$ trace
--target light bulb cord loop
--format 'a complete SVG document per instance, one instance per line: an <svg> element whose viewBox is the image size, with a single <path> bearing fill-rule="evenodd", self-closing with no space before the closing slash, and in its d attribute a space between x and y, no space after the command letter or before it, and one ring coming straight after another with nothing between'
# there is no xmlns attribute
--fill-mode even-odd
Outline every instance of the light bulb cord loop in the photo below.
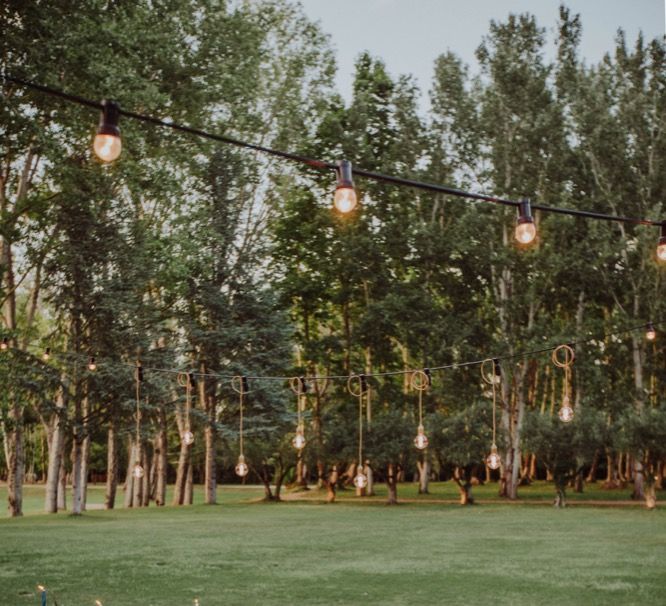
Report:
<svg viewBox="0 0 666 606"><path fill-rule="evenodd" d="M554 365L564 369L565 376L564 379L564 389L565 399L568 400L569 396L571 368L575 358L575 353L571 345L563 344L554 349L551 356ZM560 357L560 352L564 352L564 357Z"/></svg>
<svg viewBox="0 0 666 606"><path fill-rule="evenodd" d="M492 417L492 446L496 447L496 386L497 384L495 379L497 364L495 360L490 358L483 361L481 365L481 375L484 382L491 385L492 391L492 400L493 404ZM491 364L491 371L487 372L487 365Z"/></svg>
<svg viewBox="0 0 666 606"><path fill-rule="evenodd" d="M244 406L244 399L246 382L245 377L238 375L232 378L231 383L232 387L239 395L239 444L240 456L244 457L244 438L243 434L244 412L243 408Z"/></svg>

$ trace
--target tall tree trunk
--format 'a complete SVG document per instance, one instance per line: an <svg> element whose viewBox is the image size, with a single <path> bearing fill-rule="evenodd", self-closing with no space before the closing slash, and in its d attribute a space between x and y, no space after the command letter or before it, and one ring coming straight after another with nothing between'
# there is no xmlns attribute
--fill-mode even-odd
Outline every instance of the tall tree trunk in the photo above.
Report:
<svg viewBox="0 0 666 606"><path fill-rule="evenodd" d="M388 463L386 481L388 490L387 501L387 505L393 505L398 503L397 491L398 477L396 466L392 463Z"/></svg>
<svg viewBox="0 0 666 606"><path fill-rule="evenodd" d="M117 489L118 477L118 442L116 434L115 420L112 417L107 432L107 471L105 497L105 509L114 509Z"/></svg>
<svg viewBox="0 0 666 606"><path fill-rule="evenodd" d="M374 479L373 470L369 460L365 460L364 473L367 477L366 496L375 496L374 485Z"/></svg>
<svg viewBox="0 0 666 606"><path fill-rule="evenodd" d="M81 480L82 438L80 434L80 428L76 427L74 432L71 456L72 466L72 515L80 515L82 512L82 491Z"/></svg>
<svg viewBox="0 0 666 606"><path fill-rule="evenodd" d="M206 417L206 422L204 432L205 449L204 488L204 502L207 504L216 504L216 489L217 485L216 478L216 433L215 429L216 417L216 408L215 385L209 386L206 381L204 376L207 371L206 365L202 362L200 368L202 375L199 382L199 400L204 408Z"/></svg>
<svg viewBox="0 0 666 606"><path fill-rule="evenodd" d="M59 472L58 477L58 482L57 505L58 510L66 510L67 478L66 465L64 453L65 446L63 444L63 455L61 458L61 463Z"/></svg>
<svg viewBox="0 0 666 606"><path fill-rule="evenodd" d="M429 456L425 452L422 459L423 460L417 460L417 466L419 473L419 483L418 494L429 494L429 481L431 468L431 464Z"/></svg>
<svg viewBox="0 0 666 606"><path fill-rule="evenodd" d="M23 429L23 410L12 393L8 418L9 422L5 428L8 455L7 464L7 470L8 512L11 517L18 517L23 515L22 506L23 502L23 479L25 464Z"/></svg>
<svg viewBox="0 0 666 606"><path fill-rule="evenodd" d="M62 465L65 441L66 411L67 407L66 400L67 392L65 387L61 387L58 391L56 399L56 410L52 416L51 423L52 429L48 432L51 436L48 449L48 465L45 496L45 511L48 513L57 513L58 509L58 491L60 470Z"/></svg>
<svg viewBox="0 0 666 606"><path fill-rule="evenodd" d="M173 505L182 505L186 503L186 487L189 465L189 451L190 447L181 440L180 443L180 450L177 470L176 481L174 488Z"/></svg>
<svg viewBox="0 0 666 606"><path fill-rule="evenodd" d="M134 442L132 438L128 437L127 449L128 451L128 462L125 479L124 490L124 508L130 508L133 506L134 486L133 468L136 460L136 454L134 446Z"/></svg>
<svg viewBox="0 0 666 606"><path fill-rule="evenodd" d="M83 401L83 414L84 418L83 427L83 437L81 451L81 469L80 473L81 493L81 510L85 512L87 501L87 493L89 470L90 446L91 438L90 438L87 418L90 412L89 401L87 393Z"/></svg>
<svg viewBox="0 0 666 606"><path fill-rule="evenodd" d="M159 428L158 433L155 439L156 476L155 481L156 485L155 492L155 501L157 506L164 506L166 502L167 472L167 436L166 429L167 421L165 412L163 406L160 406L159 413Z"/></svg>

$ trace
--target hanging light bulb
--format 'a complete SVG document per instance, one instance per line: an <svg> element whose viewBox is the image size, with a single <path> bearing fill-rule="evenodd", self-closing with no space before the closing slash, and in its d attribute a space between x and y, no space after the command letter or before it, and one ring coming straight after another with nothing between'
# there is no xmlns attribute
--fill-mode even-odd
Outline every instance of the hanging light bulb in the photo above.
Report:
<svg viewBox="0 0 666 606"><path fill-rule="evenodd" d="M103 606L102 602L100 600L96 600L95 602L95 606Z"/></svg>
<svg viewBox="0 0 666 606"><path fill-rule="evenodd" d="M244 455L240 454L238 460L238 462L235 468L235 473L240 477L244 477L248 474L249 470L248 465L246 464Z"/></svg>
<svg viewBox="0 0 666 606"><path fill-rule="evenodd" d="M352 163L346 160L338 161L337 178L337 184L334 199L334 206L341 213L346 214L354 210L357 204L357 198L352 179Z"/></svg>
<svg viewBox="0 0 666 606"><path fill-rule="evenodd" d="M658 260L662 262L666 262L666 220L661 225L661 232L657 248L657 256Z"/></svg>
<svg viewBox="0 0 666 606"><path fill-rule="evenodd" d="M93 372L96 371L97 367L96 361L94 356L90 356L88 366L89 371Z"/></svg>
<svg viewBox="0 0 666 606"><path fill-rule="evenodd" d="M495 470L499 468L501 463L500 455L498 453L497 445L493 443L491 447L490 453L486 459L486 463L490 469Z"/></svg>
<svg viewBox="0 0 666 606"><path fill-rule="evenodd" d="M292 444L295 449L300 450L304 448L306 443L305 436L304 438L303 428L299 427L296 432L295 436L292 440Z"/></svg>
<svg viewBox="0 0 666 606"><path fill-rule="evenodd" d="M8 350L9 346L9 342L7 337L4 337L0 343L0 350L4 351Z"/></svg>
<svg viewBox="0 0 666 606"><path fill-rule="evenodd" d="M572 421L574 417L574 411L570 404L569 396L565 396L563 400L562 405L559 410L558 413L559 418L562 422L567 423Z"/></svg>
<svg viewBox="0 0 666 606"><path fill-rule="evenodd" d="M182 440L184 444L189 446L190 445L194 443L194 435L191 431L187 430L189 431L184 431L182 435Z"/></svg>
<svg viewBox="0 0 666 606"><path fill-rule="evenodd" d="M138 462L134 465L133 469L132 474L134 478L139 479L143 478L144 474L144 470L142 466L141 466L139 462Z"/></svg>
<svg viewBox="0 0 666 606"><path fill-rule="evenodd" d="M118 158L121 152L122 146L118 124L120 113L120 108L116 102L108 100L102 100L102 113L96 135L94 141L94 150L97 156L104 162L111 162Z"/></svg>
<svg viewBox="0 0 666 606"><path fill-rule="evenodd" d="M652 322L651 322L647 324L646 329L646 336L645 334L646 339L650 341L654 341L655 340L657 335L656 331Z"/></svg>
<svg viewBox="0 0 666 606"><path fill-rule="evenodd" d="M523 245L529 244L536 238L536 227L531 212L531 208L529 199L525 199L520 202L519 215L515 231L515 237L518 242Z"/></svg>
<svg viewBox="0 0 666 606"><path fill-rule="evenodd" d="M50 359L51 353L50 348L47 347L44 352L42 356L42 358L44 362L48 362Z"/></svg>
<svg viewBox="0 0 666 606"><path fill-rule="evenodd" d="M417 434L414 440L414 444L417 449L422 450L428 447L428 439L424 431L424 427L421 423L417 429Z"/></svg>
<svg viewBox="0 0 666 606"><path fill-rule="evenodd" d="M361 489L366 487L368 483L368 477L364 474L364 470L362 465L357 465L357 472L353 480L354 486L357 488Z"/></svg>

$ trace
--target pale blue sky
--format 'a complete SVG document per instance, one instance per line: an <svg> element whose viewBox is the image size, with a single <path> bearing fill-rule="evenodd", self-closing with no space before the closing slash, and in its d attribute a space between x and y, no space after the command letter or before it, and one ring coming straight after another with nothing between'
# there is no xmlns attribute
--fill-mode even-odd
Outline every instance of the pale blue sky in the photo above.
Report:
<svg viewBox="0 0 666 606"><path fill-rule="evenodd" d="M384 59L391 75L411 73L415 76L423 92L428 91L434 59L449 48L474 68L474 51L487 31L490 20L504 20L509 13L530 12L535 15L539 24L553 33L557 23L560 0L300 0L308 17L321 22L322 29L331 36L338 63L337 87L347 100L351 94L353 65L358 54L365 50ZM665 20L665 0L570 0L564 3L575 13L580 13L583 27L581 53L588 63L597 61L612 48L617 29L621 27L626 31L628 40L633 41L641 29L646 39L664 36ZM554 45L549 41L549 49L554 53Z"/></svg>

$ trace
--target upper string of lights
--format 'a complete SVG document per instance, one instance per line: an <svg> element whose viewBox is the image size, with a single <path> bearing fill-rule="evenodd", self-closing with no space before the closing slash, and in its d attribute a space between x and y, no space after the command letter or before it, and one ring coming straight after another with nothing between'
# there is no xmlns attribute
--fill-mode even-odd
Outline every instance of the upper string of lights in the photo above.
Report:
<svg viewBox="0 0 666 606"><path fill-rule="evenodd" d="M2 78L17 85L63 99L69 102L101 110L101 117L93 145L96 155L104 162L112 162L120 156L122 145L119 124L121 116L251 150L299 163L318 170L333 170L338 175L334 198L334 207L343 214L353 211L358 204L352 176L356 175L368 179L478 201L484 201L516 208L518 212L515 237L519 244L527 246L535 240L537 231L532 212L534 210L599 220L661 227L656 249L657 260L666 263L666 221L661 221L607 214L590 211L532 204L529 199L513 200L485 194L470 192L442 185L354 168L350 161L344 160L335 163L319 160L298 154L283 151L221 135L143 114L121 109L117 103L110 100L96 101L16 77L5 73Z"/></svg>

